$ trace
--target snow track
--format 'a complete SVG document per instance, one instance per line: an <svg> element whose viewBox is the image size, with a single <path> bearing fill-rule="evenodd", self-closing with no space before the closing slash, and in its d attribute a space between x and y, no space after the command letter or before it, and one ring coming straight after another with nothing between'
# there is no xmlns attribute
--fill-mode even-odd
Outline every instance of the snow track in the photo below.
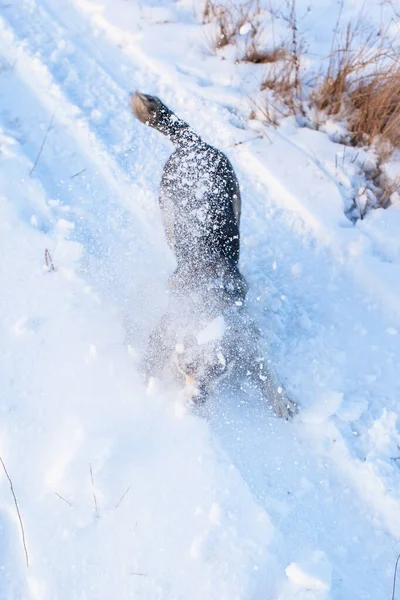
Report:
<svg viewBox="0 0 400 600"><path fill-rule="evenodd" d="M129 90L154 91L218 147L227 147L240 135L239 92L228 88L229 107L217 103L221 92L212 73L200 77L189 57L176 64L149 49L152 32L145 19L173 21L164 46L171 50L181 14L193 26L184 7L152 7L135 22L138 8L118 1L115 6L135 28L131 33L112 17L112 6L105 1L103 8L87 1L23 0L0 8L0 227L6 250L1 266L0 326L2 411L0 452L12 477L24 520L30 563L26 570L18 523L6 477L1 478L0 550L0 600L100 600L140 598L151 600L388 599L400 533L400 507L397 418L400 395L399 313L390 279L398 273L398 263L385 262L363 230L348 227L337 188L302 149L325 144L315 132L296 132L290 124L284 134L270 132L271 145L265 139L229 152L243 188L243 269L250 282L250 309L270 337L272 361L303 409L293 423L280 422L269 415L261 401L244 390L234 396L223 388L200 416L175 417L174 399L160 392L148 398L134 369L146 336L163 310L165 280L172 263L166 248L156 201L158 180L169 149L164 139L133 121L126 105ZM42 268L45 247L50 249L57 271ZM328 194L332 201L324 208L319 204Z"/></svg>

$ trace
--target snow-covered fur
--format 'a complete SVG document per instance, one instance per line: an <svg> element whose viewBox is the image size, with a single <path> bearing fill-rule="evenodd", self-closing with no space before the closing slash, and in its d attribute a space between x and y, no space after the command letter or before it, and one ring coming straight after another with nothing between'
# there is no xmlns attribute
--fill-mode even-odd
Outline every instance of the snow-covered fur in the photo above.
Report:
<svg viewBox="0 0 400 600"><path fill-rule="evenodd" d="M136 92L131 97L131 106L133 114L143 123L156 129L168 137L175 146L175 150L165 165L161 182L159 199L164 221L167 239L175 254L180 278L193 279L206 272L211 276L220 276L222 272L236 287L236 293L243 298L247 290L245 281L238 269L240 242L239 231L241 204L239 184L231 164L223 153L203 141L183 120L178 117L156 97Z"/></svg>

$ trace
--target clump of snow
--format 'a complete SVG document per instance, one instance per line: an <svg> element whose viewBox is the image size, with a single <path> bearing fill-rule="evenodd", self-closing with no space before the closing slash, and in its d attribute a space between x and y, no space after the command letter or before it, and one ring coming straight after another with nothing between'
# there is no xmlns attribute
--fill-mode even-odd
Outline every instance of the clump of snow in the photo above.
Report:
<svg viewBox="0 0 400 600"><path fill-rule="evenodd" d="M343 393L332 390L321 390L321 392L317 393L313 406L307 409L302 412L302 420L307 423L320 424L322 423L331 416L338 412L341 406L343 399Z"/></svg>
<svg viewBox="0 0 400 600"><path fill-rule="evenodd" d="M332 578L332 567L325 553L322 551L315 550L309 555L305 554L299 562L292 562L285 570L288 579L297 586L319 592L326 592L330 590Z"/></svg>
<svg viewBox="0 0 400 600"><path fill-rule="evenodd" d="M222 339L226 327L225 320L223 315L220 315L214 319L203 329L197 334L197 340L199 345L203 345L208 343L214 341Z"/></svg>
<svg viewBox="0 0 400 600"><path fill-rule="evenodd" d="M251 25L249 22L245 22L240 28L239 31L240 35L245 35L251 31Z"/></svg>

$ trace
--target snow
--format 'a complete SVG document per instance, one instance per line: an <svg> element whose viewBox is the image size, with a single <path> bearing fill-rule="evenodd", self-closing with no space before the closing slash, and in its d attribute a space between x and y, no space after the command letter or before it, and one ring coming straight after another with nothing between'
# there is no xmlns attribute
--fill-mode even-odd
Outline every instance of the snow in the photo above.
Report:
<svg viewBox="0 0 400 600"><path fill-rule="evenodd" d="M226 326L224 317L221 315L214 319L203 329L197 334L197 342L199 345L206 344L211 341L218 340L222 339Z"/></svg>
<svg viewBox="0 0 400 600"><path fill-rule="evenodd" d="M303 557L301 563L291 563L285 570L288 579L299 587L303 587L308 590L312 590L324 592L329 591L331 584L331 566L324 553L325 552L315 551L309 556Z"/></svg>
<svg viewBox="0 0 400 600"><path fill-rule="evenodd" d="M258 120L247 122L249 109L245 95L258 82L252 67L205 52L205 29L199 23L201 3L148 0L142 3L117 0L21 0L0 5L0 232L3 250L0 265L0 375L1 395L0 454L12 480L23 523L30 562L26 566L20 526L7 477L0 472L0 600L108 600L112 598L250 600L281 599L382 600L390 597L400 535L399 447L400 369L400 289L399 204L370 212L354 225L345 215L348 199L361 174L355 155L345 149L333 125L320 132L300 127L289 117L275 130ZM134 120L129 111L128 93L136 89L157 95L209 142L226 151L238 174L243 198L241 267L249 283L249 310L269 341L272 363L290 395L300 404L300 413L291 423L275 419L252 389L229 390L226 383L199 413L177 412L175 391L160 389L147 393L137 369L147 338L166 307L166 281L175 264L167 247L157 203L157 191L163 165L171 149L165 138ZM332 2L321 2L305 16L314 50L325 55L334 21ZM389 7L369 6L367 19L379 23ZM224 324L217 321L203 335L220 336ZM345 2L345 14L356 15L360 2ZM47 248L55 269L44 259Z"/></svg>

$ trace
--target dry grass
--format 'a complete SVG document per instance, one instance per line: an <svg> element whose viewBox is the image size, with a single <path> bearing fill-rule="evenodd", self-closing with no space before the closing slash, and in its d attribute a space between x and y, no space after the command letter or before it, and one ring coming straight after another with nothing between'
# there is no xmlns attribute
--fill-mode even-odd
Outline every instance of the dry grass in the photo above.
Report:
<svg viewBox="0 0 400 600"><path fill-rule="evenodd" d="M349 126L353 134L354 143L370 143L377 137L390 142L393 147L400 148L400 67L396 64L383 71L377 71L368 77L363 77L352 85L349 94L349 98L352 110L349 116Z"/></svg>
<svg viewBox="0 0 400 600"><path fill-rule="evenodd" d="M261 114L264 121L274 127L278 125L278 118L277 118L279 114L283 116L279 108L269 101L265 102L265 100L260 101L253 98L249 97L249 102L252 107L250 113L249 120L257 118L257 114Z"/></svg>
<svg viewBox="0 0 400 600"><path fill-rule="evenodd" d="M266 48L262 42L263 32L262 17L263 13L260 0L252 0L239 4L232 0L224 0L224 3L219 3L212 0L206 0L203 15L203 23L215 23L216 31L208 40L209 49L213 52L228 45L243 46L237 59L239 61L257 64L268 64L281 60L286 51L283 47Z"/></svg>
<svg viewBox="0 0 400 600"><path fill-rule="evenodd" d="M324 75L317 78L311 97L311 105L329 115L334 115L347 120L353 144L371 144L377 136L391 142L393 146L400 147L400 68L398 51L388 44L387 35L363 30L360 19L355 25L348 24L344 35L340 39L334 38L333 49L328 58L328 67Z"/></svg>
<svg viewBox="0 0 400 600"><path fill-rule="evenodd" d="M214 50L222 48L227 45L236 43L236 39L240 34L242 28L249 23L252 29L252 33L255 37L257 30L253 24L260 13L259 0L249 0L244 4L236 7L233 1L232 3L221 4L212 0L206 0L203 15L203 23L215 23L217 27L217 31L215 37L211 42Z"/></svg>
<svg viewBox="0 0 400 600"><path fill-rule="evenodd" d="M395 147L400 147L400 53L388 43L387 32L369 30L364 27L362 13L354 23L349 23L341 32L340 23L343 5L342 1L332 40L331 51L321 66L321 73L314 81L314 86L309 94L309 106L321 113L317 118L317 123L327 115L333 115L348 122L353 144L369 144L378 136L390 141ZM288 23L288 38L282 45L265 48L261 42L263 35L263 11L259 0L248 0L239 4L233 0L205 0L203 22L216 24L215 39L209 41L214 51L227 45L241 46L242 53L238 60L269 66L260 89L272 91L278 106L281 102L285 108L280 114L304 114L303 107L304 90L300 68L304 51L304 42L299 33L299 20L296 13L296 0L284 0L280 17ZM270 2L268 11L271 17L274 13ZM267 106L267 112L272 114L271 108ZM267 102L271 104L271 95Z"/></svg>
<svg viewBox="0 0 400 600"><path fill-rule="evenodd" d="M310 81L304 83L303 67L306 63L305 36L300 33L302 18L297 15L296 0L283 0L277 9L272 7L272 0L263 0L265 6L260 6L260 0L249 0L239 4L234 0L205 0L203 22L216 24L215 39L209 41L214 51L229 44L236 47L239 61L266 65L264 78L261 84L262 100L251 100L254 114L262 114L264 120L276 126L280 117L291 115L303 117L302 122L318 128L328 116L346 122L349 134L342 142L353 145L373 145L378 154L376 174L364 174L378 205L385 207L389 205L394 193L400 191L399 181L392 181L386 176L382 166L400 145L400 50L395 48L387 31L368 28L364 25L365 19L361 11L357 20L342 26L341 22L344 0L340 4L329 55L321 61L319 75L315 78L315 70L309 72ZM274 18L287 22L287 39L275 44ZM266 47L264 42L268 18L270 23L270 44ZM400 20L400 16L394 9L395 19ZM365 210L369 208L368 200Z"/></svg>
<svg viewBox="0 0 400 600"><path fill-rule="evenodd" d="M395 201L394 196L398 196L400 191L400 177L393 178L389 178L382 169L381 165L384 164L380 162L378 165L378 175L372 180L377 190L378 206L382 208L386 208L391 205L392 202Z"/></svg>
<svg viewBox="0 0 400 600"><path fill-rule="evenodd" d="M283 115L295 114L302 111L300 97L300 81L296 76L296 63L291 53L285 51L279 63L275 65L265 77L261 86L261 91L268 90L272 91L274 95L283 105L282 109L278 111ZM266 103L271 103L269 99Z"/></svg>
<svg viewBox="0 0 400 600"><path fill-rule="evenodd" d="M370 178L377 201L375 205L385 208L390 205L394 194L400 190L400 182L389 178L381 167L400 146L400 56L398 48L393 47L384 31L378 33L362 29L361 18L354 25L348 24L342 37L335 35L332 45L332 51L327 59L329 63L324 75L318 78L311 95L310 104L326 115L332 115L346 122L350 135L349 139L351 144L365 146L374 145L378 155L377 173ZM370 207L366 204L365 211ZM318 121L324 119L319 116Z"/></svg>
<svg viewBox="0 0 400 600"><path fill-rule="evenodd" d="M304 48L304 44L303 40L299 34L298 22L296 10L296 0L288 0L287 5L288 13L282 17L287 21L289 34L288 38L284 44L275 50L276 59L272 67L266 75L261 85L261 90L270 90L279 101L283 103L284 109L278 110L282 115L295 114L303 114L302 99L302 84L300 74L300 69L301 59ZM271 104L271 100L267 100L267 104Z"/></svg>
<svg viewBox="0 0 400 600"><path fill-rule="evenodd" d="M382 39L371 32L366 35L365 40L363 34L360 30L360 22L353 26L350 22L347 26L345 33L340 39L328 57L328 67L324 76L318 79L314 94L315 103L319 109L328 110L330 114L338 114L345 100L345 95L349 92L352 82L356 81L369 69L376 67L388 56L388 52L383 43Z"/></svg>
<svg viewBox="0 0 400 600"><path fill-rule="evenodd" d="M264 49L266 50L261 49L253 39L248 45L242 59L245 62L250 62L256 64L266 64L275 63L284 59L287 55L287 50L283 46L271 49L272 50Z"/></svg>

